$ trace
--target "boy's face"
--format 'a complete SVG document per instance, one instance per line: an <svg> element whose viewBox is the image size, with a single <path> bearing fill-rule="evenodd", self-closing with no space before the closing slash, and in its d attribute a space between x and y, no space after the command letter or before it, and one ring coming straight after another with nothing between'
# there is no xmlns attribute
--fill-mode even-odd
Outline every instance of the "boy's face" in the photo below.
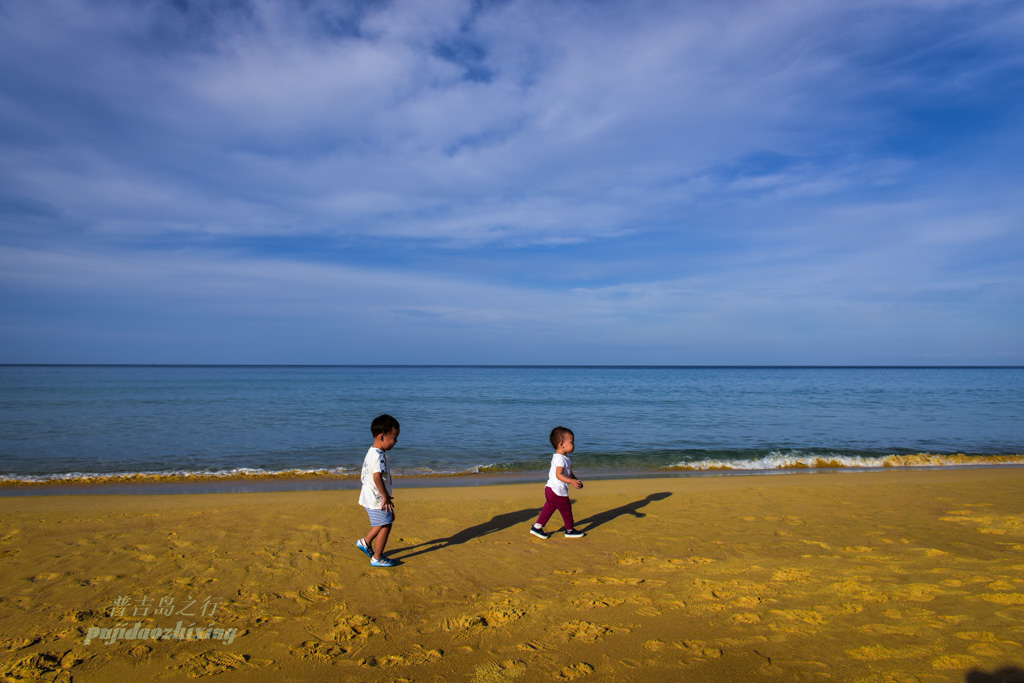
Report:
<svg viewBox="0 0 1024 683"><path fill-rule="evenodd" d="M574 449L574 435L570 433L564 436L557 450L561 453L567 455L573 453Z"/></svg>
<svg viewBox="0 0 1024 683"><path fill-rule="evenodd" d="M379 443L378 447L382 450L387 451L391 450L396 444L401 430L395 429L393 430L382 434L378 436Z"/></svg>

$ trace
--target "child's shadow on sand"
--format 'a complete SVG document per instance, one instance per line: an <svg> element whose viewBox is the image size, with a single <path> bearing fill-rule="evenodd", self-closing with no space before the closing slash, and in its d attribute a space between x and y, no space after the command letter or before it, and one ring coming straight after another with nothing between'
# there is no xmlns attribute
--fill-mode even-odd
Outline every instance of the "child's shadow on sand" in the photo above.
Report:
<svg viewBox="0 0 1024 683"><path fill-rule="evenodd" d="M497 515L487 522L467 528L448 537L435 539L407 547L400 548L388 554L393 560L400 560L462 544L474 539L518 525L534 519L538 513L538 508L529 508ZM395 556L406 551L415 551L400 557Z"/></svg>
<svg viewBox="0 0 1024 683"><path fill-rule="evenodd" d="M1024 669L1013 666L1007 666L990 673L976 669L971 670L965 677L966 683L1024 683Z"/></svg>
<svg viewBox="0 0 1024 683"><path fill-rule="evenodd" d="M387 555L392 559L399 562L415 556L463 544L471 540L515 526L535 519L538 513L538 508L529 508L497 515L487 522L467 528L451 536L437 539L397 549ZM603 524L627 514L640 518L646 516L638 510L652 502L663 500L673 494L668 492L652 493L644 499L593 515L576 523L577 527L588 532Z"/></svg>
<svg viewBox="0 0 1024 683"><path fill-rule="evenodd" d="M589 532L596 528L621 516L629 514L639 518L646 516L638 510L652 502L663 500L673 495L669 492L660 492L649 495L644 499L593 515L585 519L576 521L575 526L585 532Z"/></svg>

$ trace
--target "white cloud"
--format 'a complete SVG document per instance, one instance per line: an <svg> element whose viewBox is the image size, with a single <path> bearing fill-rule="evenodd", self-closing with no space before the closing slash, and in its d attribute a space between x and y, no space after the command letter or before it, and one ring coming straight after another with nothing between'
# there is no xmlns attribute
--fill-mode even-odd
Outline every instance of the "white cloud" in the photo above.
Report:
<svg viewBox="0 0 1024 683"><path fill-rule="evenodd" d="M187 14L166 3L40 0L5 6L0 15L0 246L7 245L7 292L28 290L52 304L73 290L101 315L104 301L124 320L141 314L144 291L177 321L199 315L297 320L308 329L342 317L395 333L415 317L440 340L448 329L509 350L556 338L544 325L550 309L569 310L595 361L606 348L702 349L707 359L753 329L783 348L788 340L881 337L901 319L882 304L938 329L935 301L951 298L944 318L1008 309L1018 300L1021 235L1019 82L1024 63L1024 11L1011 3L907 1L843 4L826 0L710 3L472 2L296 3L262 0L244 5L191 5ZM404 264L386 271L382 284L346 248L399 252ZM307 252L325 243L336 256L305 259L257 246L266 237ZM450 273L458 252L490 257L495 272ZM546 276L530 260L555 248L563 259ZM384 301L386 322L370 313Z"/></svg>
<svg viewBox="0 0 1024 683"><path fill-rule="evenodd" d="M301 15L297 5L258 2L249 18L212 13L200 44L145 45L151 34L175 33L188 18L148 6L68 4L47 43L23 24L6 26L35 63L77 65L71 83L59 72L40 72L43 95L55 98L82 91L96 111L93 119L65 111L49 127L57 142L48 159L65 174L61 147L84 145L108 157L108 169L89 167L78 172L115 188L127 181L106 174L175 187L155 194L201 196L204 183L239 207L273 186L276 206L292 210L320 206L299 221L312 229L359 230L361 214L349 215L343 207L366 202L337 200L340 193L362 198L396 192L416 208L441 202L456 214L468 194L504 198L498 209L520 214L518 204L545 190L565 194L562 205L547 208L570 216L520 230L542 241L584 238L592 234L571 217L575 204L601 198L625 187L645 190L763 150L815 154L825 135L849 136L852 125L875 127L868 110L851 102L871 89L872 73L859 72L824 39L847 15L830 4L806 3L798 11L781 4L655 5L506 3L470 16L469 3L392 3L350 19L360 31L341 35L316 30L316 10ZM471 41L490 80L463 80L463 65L440 57L434 48L446 41ZM472 216L433 224L441 240L512 238L509 231L482 221L476 235L445 229L475 220ZM121 192L102 203L116 212L126 203L157 210L149 192ZM619 229L596 231L612 235L645 219L622 206ZM97 130L96 116L125 123L125 129ZM27 188L36 195L61 196L46 186ZM200 233L223 219L194 222ZM19 8L17 16L41 22L31 10ZM70 211L82 210L72 197L61 199ZM281 232L292 233L296 223L281 220ZM827 87L840 78L843 91ZM252 222L243 210L239 224Z"/></svg>

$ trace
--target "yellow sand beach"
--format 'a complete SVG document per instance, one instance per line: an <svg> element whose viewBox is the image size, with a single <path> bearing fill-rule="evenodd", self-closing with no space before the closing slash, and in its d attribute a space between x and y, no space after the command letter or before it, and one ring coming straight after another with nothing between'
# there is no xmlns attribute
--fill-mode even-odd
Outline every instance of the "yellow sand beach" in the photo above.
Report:
<svg viewBox="0 0 1024 683"><path fill-rule="evenodd" d="M583 539L536 539L526 532L543 501L542 484L406 489L396 480L397 519L387 552L400 566L375 570L354 544L368 526L354 490L188 495L89 495L0 497L0 676L3 680L114 681L182 680L216 673L218 681L499 681L994 681L1024 673L1024 467L655 479L592 481L572 496Z"/></svg>

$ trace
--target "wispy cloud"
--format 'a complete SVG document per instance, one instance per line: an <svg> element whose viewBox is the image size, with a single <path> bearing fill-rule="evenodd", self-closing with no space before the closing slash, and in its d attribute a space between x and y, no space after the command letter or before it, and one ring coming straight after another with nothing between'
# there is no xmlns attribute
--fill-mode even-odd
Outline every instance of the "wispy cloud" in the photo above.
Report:
<svg viewBox="0 0 1024 683"><path fill-rule="evenodd" d="M8 302L0 360L47 360L32 350L62 348L83 362L97 355L53 340L53 328L83 329L61 300L72 291L98 328L127 330L145 317L156 337L112 347L143 362L167 319L189 324L184 361L213 358L202 351L225 343L223 317L264 330L272 319L326 338L324 319L346 320L391 335L429 329L430 344L378 346L380 355L280 340L267 347L262 362L455 361L453 338L491 343L487 362L571 362L540 310L570 310L588 362L791 362L795 347L833 348L816 362L907 362L918 345L891 332L902 318L932 335L963 318L979 333L950 344L949 357L982 363L1022 351L1024 330L1005 321L1022 302L1021 134L1024 8L1001 1L777 2L327 2L187 3L44 0L0 5L0 291Z"/></svg>

